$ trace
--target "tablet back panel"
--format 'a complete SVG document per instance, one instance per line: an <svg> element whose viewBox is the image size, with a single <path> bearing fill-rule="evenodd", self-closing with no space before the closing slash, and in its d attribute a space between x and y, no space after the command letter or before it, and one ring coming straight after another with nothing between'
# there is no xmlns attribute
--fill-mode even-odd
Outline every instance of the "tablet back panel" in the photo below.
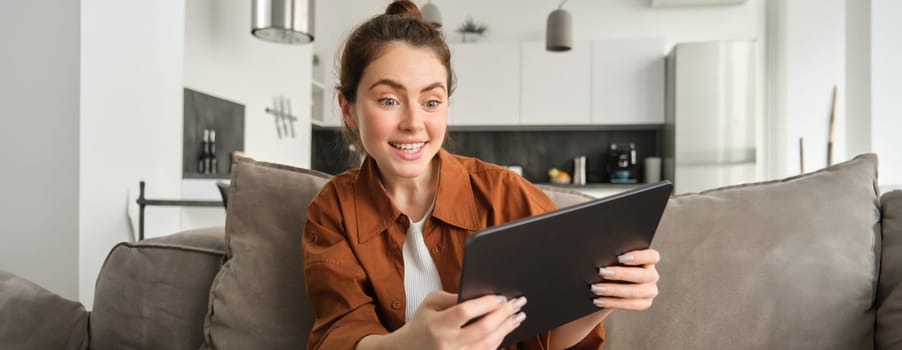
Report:
<svg viewBox="0 0 902 350"><path fill-rule="evenodd" d="M599 310L592 302L594 296L589 285L601 281L598 272L599 267L618 264L617 256L629 251L649 248L673 186L667 181L656 184L648 185L612 196L594 200L540 215L511 222L478 232L469 238L465 249L461 279L460 302L489 294L503 295L510 298L526 295L528 302L523 309L527 316L526 320L504 339L503 346L520 341Z"/></svg>

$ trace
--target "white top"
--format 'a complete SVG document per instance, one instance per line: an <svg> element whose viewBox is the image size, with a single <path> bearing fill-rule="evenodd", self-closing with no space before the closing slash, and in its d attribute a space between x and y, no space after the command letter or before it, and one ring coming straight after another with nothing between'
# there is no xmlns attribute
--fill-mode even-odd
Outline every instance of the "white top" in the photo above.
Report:
<svg viewBox="0 0 902 350"><path fill-rule="evenodd" d="M404 272L404 282L406 298L406 320L411 319L415 311L425 298L427 294L433 291L442 289L440 277L434 262L425 243L422 230L426 219L430 217L432 211L431 207L419 222L411 222L407 232L403 248Z"/></svg>

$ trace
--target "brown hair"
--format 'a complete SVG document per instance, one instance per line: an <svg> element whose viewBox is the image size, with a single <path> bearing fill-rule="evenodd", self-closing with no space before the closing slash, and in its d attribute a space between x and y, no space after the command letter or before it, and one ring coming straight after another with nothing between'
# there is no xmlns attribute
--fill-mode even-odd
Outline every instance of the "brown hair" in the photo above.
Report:
<svg viewBox="0 0 902 350"><path fill-rule="evenodd" d="M425 22L417 6L409 0L397 0L388 5L384 14L376 16L356 27L346 40L340 59L339 84L337 89L351 105L356 102L356 91L365 70L371 62L380 57L386 46L393 42L402 42L415 47L431 48L447 70L447 84L449 98L453 91L452 72L450 60L450 51L445 41L442 32ZM365 154L358 132L350 129L345 123L343 133L347 142L355 147L355 152L359 155Z"/></svg>

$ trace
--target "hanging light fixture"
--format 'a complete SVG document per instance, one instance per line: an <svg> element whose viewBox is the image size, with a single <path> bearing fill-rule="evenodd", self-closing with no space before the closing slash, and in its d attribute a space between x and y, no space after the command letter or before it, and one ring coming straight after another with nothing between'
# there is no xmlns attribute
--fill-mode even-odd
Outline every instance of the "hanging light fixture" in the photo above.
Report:
<svg viewBox="0 0 902 350"><path fill-rule="evenodd" d="M314 0L253 0L252 15L252 35L263 40L277 43L292 44L305 44L313 41L314 17Z"/></svg>
<svg viewBox="0 0 902 350"><path fill-rule="evenodd" d="M572 18L569 12L561 8L568 0L563 0L559 6L559 8L551 12L547 19L546 36L546 50L556 52L569 51L572 47Z"/></svg>
<svg viewBox="0 0 902 350"><path fill-rule="evenodd" d="M421 13L424 21L430 24L436 28L442 28L442 21L441 14L438 7L430 1L429 1L421 7Z"/></svg>

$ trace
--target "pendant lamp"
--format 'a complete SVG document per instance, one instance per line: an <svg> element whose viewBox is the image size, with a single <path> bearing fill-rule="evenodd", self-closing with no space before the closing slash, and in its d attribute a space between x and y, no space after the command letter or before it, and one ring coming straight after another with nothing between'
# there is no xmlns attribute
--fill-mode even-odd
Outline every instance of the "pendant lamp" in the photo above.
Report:
<svg viewBox="0 0 902 350"><path fill-rule="evenodd" d="M314 0L253 0L252 11L252 35L260 39L276 43L293 44L305 44L313 41L314 17Z"/></svg>
<svg viewBox="0 0 902 350"><path fill-rule="evenodd" d="M569 51L572 47L572 18L569 12L561 8L568 0L563 0L559 6L559 8L551 12L547 19L546 36L546 50L556 52Z"/></svg>
<svg viewBox="0 0 902 350"><path fill-rule="evenodd" d="M436 28L442 28L442 21L441 14L438 7L430 1L429 1L421 7L421 13L425 22L430 24Z"/></svg>

